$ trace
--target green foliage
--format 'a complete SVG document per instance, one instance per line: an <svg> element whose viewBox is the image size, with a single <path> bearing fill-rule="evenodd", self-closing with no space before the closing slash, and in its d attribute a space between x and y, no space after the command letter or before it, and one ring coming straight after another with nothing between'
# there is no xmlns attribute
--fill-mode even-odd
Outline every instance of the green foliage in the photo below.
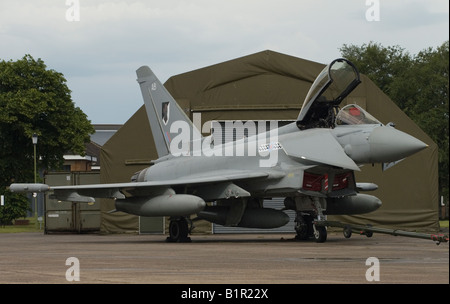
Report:
<svg viewBox="0 0 450 304"><path fill-rule="evenodd" d="M2 222L25 216L28 204L26 197L11 193L5 189L11 182L34 182L34 156L31 138L34 132L39 136L37 147L38 169L58 168L62 165L64 153L71 151L78 154L83 154L85 150L85 143L90 141L89 135L95 131L86 116L71 100L70 91L62 74L53 70L49 70L41 59L36 60L30 55L25 55L22 59L15 61L8 61L0 60L0 144L2 148L0 152L0 192L5 194L8 204L2 207L0 218Z"/></svg>
<svg viewBox="0 0 450 304"><path fill-rule="evenodd" d="M0 61L0 140L2 148L0 152L0 188L9 185L12 181L23 182L34 181L33 174L33 145L31 139L32 134L35 133L39 136L37 148L37 153L39 160L39 168L57 168L62 165L64 153L70 151L83 155L85 148L84 144L89 141L89 136L94 130L86 116L71 100L70 91L62 74L53 70L48 70L41 59L36 60L30 55L25 55L22 59L15 61Z"/></svg>
<svg viewBox="0 0 450 304"><path fill-rule="evenodd" d="M5 202L4 206L0 206L0 226L9 225L15 219L26 216L27 211L31 210L28 199L23 195L15 193L12 193L6 190L6 188L0 188L0 195L4 195Z"/></svg>
<svg viewBox="0 0 450 304"><path fill-rule="evenodd" d="M357 46L353 45L345 45L340 49L342 56L353 62L359 70L373 81L425 132L436 142L439 148L439 176L440 192L448 201L449 189L449 40L435 49L428 48L412 56L399 46L384 47L371 41L368 45Z"/></svg>
<svg viewBox="0 0 450 304"><path fill-rule="evenodd" d="M340 49L342 56L348 59L355 64L359 71L369 77L381 89L389 96L392 82L400 75L411 67L411 56L402 48L398 46L394 46L384 47L379 44L370 42L368 45L364 44L360 47L353 45L348 45L344 44Z"/></svg>

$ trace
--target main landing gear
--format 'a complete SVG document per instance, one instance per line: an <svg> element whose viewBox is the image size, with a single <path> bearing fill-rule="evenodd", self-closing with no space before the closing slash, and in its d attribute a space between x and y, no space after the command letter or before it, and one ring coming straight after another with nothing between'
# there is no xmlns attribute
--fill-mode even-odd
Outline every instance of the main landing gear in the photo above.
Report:
<svg viewBox="0 0 450 304"><path fill-rule="evenodd" d="M306 240L312 237L314 238L316 242L321 243L325 242L327 238L327 231L326 226L316 225L315 224L316 219L319 221L324 219L321 205L318 199L317 200L313 198L313 211L307 212L297 211L296 215L295 224L295 229L297 234L295 238L298 240Z"/></svg>
<svg viewBox="0 0 450 304"><path fill-rule="evenodd" d="M189 218L183 217L177 217L175 218L170 218L169 231L169 237L167 237L166 242L191 242L190 236L189 238L188 235L192 229L192 223ZM191 228L188 227L191 226Z"/></svg>

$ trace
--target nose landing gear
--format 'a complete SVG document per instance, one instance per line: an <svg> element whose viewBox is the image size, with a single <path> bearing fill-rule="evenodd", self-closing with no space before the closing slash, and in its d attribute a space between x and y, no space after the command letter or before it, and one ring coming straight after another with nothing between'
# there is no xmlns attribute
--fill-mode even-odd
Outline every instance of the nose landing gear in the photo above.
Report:
<svg viewBox="0 0 450 304"><path fill-rule="evenodd" d="M310 238L314 238L316 242L321 243L325 242L327 238L327 230L326 226L320 225L315 224L319 219L324 218L320 208L321 217L316 211L310 213L306 212L297 211L295 222L295 229L297 234L295 239L300 240L307 240Z"/></svg>

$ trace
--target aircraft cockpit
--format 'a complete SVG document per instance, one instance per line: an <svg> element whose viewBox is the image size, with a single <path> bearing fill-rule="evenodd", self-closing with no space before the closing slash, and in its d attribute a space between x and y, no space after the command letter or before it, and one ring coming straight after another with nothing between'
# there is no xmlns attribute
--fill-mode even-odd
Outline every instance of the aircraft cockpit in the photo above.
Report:
<svg viewBox="0 0 450 304"><path fill-rule="evenodd" d="M374 124L379 124L379 125L383 124L379 121L369 113L363 109L359 106L354 104L350 104L342 108L337 115L335 122L335 126L350 125Z"/></svg>
<svg viewBox="0 0 450 304"><path fill-rule="evenodd" d="M341 58L333 61L322 70L313 83L306 97L299 115L297 119L297 125L301 130L312 128L333 128L335 125L335 118L337 114L339 105L345 97L353 91L361 81L356 67L348 60Z"/></svg>

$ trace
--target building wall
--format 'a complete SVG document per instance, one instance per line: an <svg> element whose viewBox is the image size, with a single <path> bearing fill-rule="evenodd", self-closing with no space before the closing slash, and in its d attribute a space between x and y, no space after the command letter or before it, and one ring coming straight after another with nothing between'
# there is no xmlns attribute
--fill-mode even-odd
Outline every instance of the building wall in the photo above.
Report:
<svg viewBox="0 0 450 304"><path fill-rule="evenodd" d="M44 202L45 206L45 233L62 232L82 233L83 232L95 232L100 230L101 215L100 212L100 203L98 201L93 204L69 202L61 202L51 198L51 193L46 193ZM97 172L54 172L46 175L44 182L54 186L71 185L100 184L100 174Z"/></svg>

